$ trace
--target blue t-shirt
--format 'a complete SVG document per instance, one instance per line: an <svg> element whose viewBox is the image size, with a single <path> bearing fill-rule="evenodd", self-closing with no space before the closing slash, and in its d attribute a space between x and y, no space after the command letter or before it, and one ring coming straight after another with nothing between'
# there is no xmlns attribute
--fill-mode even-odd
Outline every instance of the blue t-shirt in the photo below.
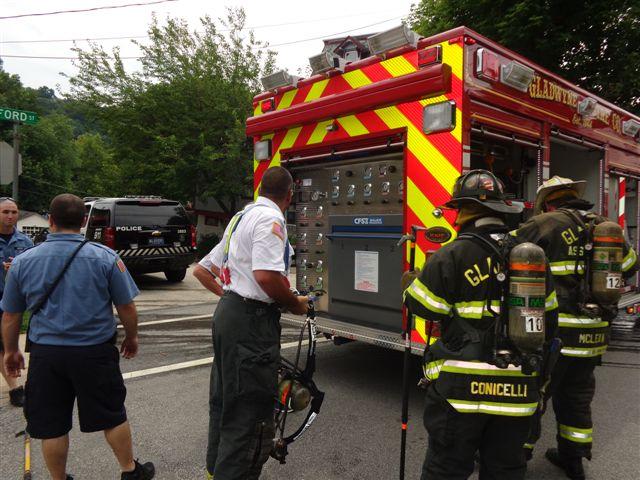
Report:
<svg viewBox="0 0 640 480"><path fill-rule="evenodd" d="M20 254L29 249L34 245L30 238L20 231L14 229L14 233L8 241L4 238L0 236L0 262L7 262L11 257L15 258ZM2 275L0 275L0 296L1 298L4 287L6 272L2 268Z"/></svg>
<svg viewBox="0 0 640 480"><path fill-rule="evenodd" d="M79 251L58 285L42 308L31 320L29 339L36 344L66 346L88 346L106 342L115 334L116 326L112 305L129 304L139 292L138 288L121 260L114 251L100 244L88 243ZM7 275L4 293L0 307L4 311L14 313L30 310L41 298L62 269L66 261L84 238L81 234L50 234L45 242L25 252L14 260Z"/></svg>

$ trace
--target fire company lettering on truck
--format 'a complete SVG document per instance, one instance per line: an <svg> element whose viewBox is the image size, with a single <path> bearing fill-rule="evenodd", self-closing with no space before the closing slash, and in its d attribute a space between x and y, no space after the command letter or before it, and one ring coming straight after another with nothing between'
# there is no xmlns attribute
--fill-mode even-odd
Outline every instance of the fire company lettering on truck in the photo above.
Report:
<svg viewBox="0 0 640 480"><path fill-rule="evenodd" d="M640 156L640 118L568 82L523 57L463 26L422 40L403 26L399 28L407 43L387 42L385 34L340 39L337 51L329 40L324 54L310 58L314 76L301 80L280 71L262 80L266 91L253 99L254 115L247 120L247 134L254 139L254 188L256 195L265 169L282 164L291 171L295 181L294 214L298 289L323 290L317 309L317 329L336 336L360 340L399 350L403 348L400 276L407 269L409 246L397 247L398 239L415 225L440 228L441 238L455 237L454 212L434 212L449 199L453 183L462 171L481 167L492 171L505 183L508 196L531 207L537 186L553 175L576 177L577 173L589 184L585 195L600 213L619 219L632 241L638 245ZM420 266L439 245L423 235L417 237L416 266ZM411 338L416 353L425 345L428 330L424 320L417 319ZM361 59L349 63L334 52L349 51ZM509 219L516 225L523 218Z"/></svg>

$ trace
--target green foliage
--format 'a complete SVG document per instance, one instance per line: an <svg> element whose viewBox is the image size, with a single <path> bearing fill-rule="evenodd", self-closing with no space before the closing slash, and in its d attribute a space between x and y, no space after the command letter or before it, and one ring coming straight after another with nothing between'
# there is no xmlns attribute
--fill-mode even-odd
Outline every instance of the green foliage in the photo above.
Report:
<svg viewBox="0 0 640 480"><path fill-rule="evenodd" d="M220 239L217 234L209 234L207 235L201 235L198 240L197 247L196 255L198 259L202 259L205 256L219 243Z"/></svg>
<svg viewBox="0 0 640 480"><path fill-rule="evenodd" d="M640 2L635 0L422 0L413 6L408 22L416 32L426 36L464 25L502 44L575 83L624 108L640 114Z"/></svg>
<svg viewBox="0 0 640 480"><path fill-rule="evenodd" d="M121 181L123 173L115 162L112 154L101 136L97 134L84 133L75 140L75 146L77 154L77 163L74 170L73 179L74 184L80 186L88 196L116 196L124 193Z"/></svg>
<svg viewBox="0 0 640 480"><path fill-rule="evenodd" d="M70 98L86 107L84 114L95 120L108 136L113 154L122 172L126 172L128 193L145 194L160 194L183 201L212 197L228 212L235 212L235 199L247 192L251 185L252 159L251 144L245 139L244 122L251 113L252 96L260 90L258 80L264 70L273 67L273 53L263 51L264 46L250 33L243 37L245 15L242 9L228 11L227 18L218 24L209 17L202 18L198 32L190 32L185 20L169 19L162 25L154 18L148 32L150 39L148 44L139 43L142 54L140 71L126 72L118 48L109 53L94 43L87 52L76 48L78 75L70 78L71 90Z"/></svg>

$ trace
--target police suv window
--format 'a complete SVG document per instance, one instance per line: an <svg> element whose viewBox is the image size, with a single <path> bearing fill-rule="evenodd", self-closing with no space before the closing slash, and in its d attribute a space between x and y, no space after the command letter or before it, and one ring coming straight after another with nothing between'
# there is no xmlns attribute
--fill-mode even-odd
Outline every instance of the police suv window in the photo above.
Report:
<svg viewBox="0 0 640 480"><path fill-rule="evenodd" d="M101 208L94 205L89 221L89 227L95 228L108 227L110 226L110 210L107 208Z"/></svg>
<svg viewBox="0 0 640 480"><path fill-rule="evenodd" d="M177 202L135 202L126 201L122 202L118 202L115 207L115 215L117 226L154 226L158 227L169 226L186 226L190 224L188 217L183 207Z"/></svg>

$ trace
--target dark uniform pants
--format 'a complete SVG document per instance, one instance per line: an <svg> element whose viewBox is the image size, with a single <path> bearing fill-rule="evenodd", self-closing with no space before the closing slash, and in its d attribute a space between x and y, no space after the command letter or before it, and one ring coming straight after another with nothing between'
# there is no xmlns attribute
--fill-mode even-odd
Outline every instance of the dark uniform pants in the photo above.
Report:
<svg viewBox="0 0 640 480"><path fill-rule="evenodd" d="M595 368L600 362L600 357L586 358L569 357L561 355L554 369L545 402L551 397L557 424L557 435L558 449L561 455L567 458L583 457L591 459L592 439L593 427L591 413L591 404L595 394ZM542 414L538 413L532 419L532 426L531 435L524 447L532 450L541 434L541 420Z"/></svg>
<svg viewBox="0 0 640 480"><path fill-rule="evenodd" d="M429 436L427 453L423 466L421 480L466 480L474 471L474 455L479 451L481 460L479 480L524 480L526 465L522 447L529 433L530 418L468 413L458 413L437 391L434 383L427 391L424 418L424 424Z"/></svg>
<svg viewBox="0 0 640 480"><path fill-rule="evenodd" d="M215 480L251 480L259 478L262 467L268 458L275 434L274 416L274 400L277 388L277 371L279 363L280 313L277 308L244 300L235 294L227 293L220 300L213 317L213 334L214 360L211 373L210 392L210 416L208 445L206 462L208 471L214 475Z"/></svg>

